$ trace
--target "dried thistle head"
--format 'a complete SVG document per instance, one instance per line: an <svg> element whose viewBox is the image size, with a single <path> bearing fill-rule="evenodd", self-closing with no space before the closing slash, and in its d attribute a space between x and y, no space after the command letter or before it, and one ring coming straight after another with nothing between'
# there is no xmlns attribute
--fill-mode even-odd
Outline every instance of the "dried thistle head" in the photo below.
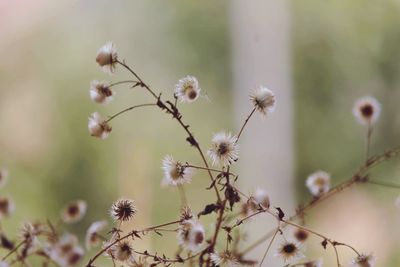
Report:
<svg viewBox="0 0 400 267"><path fill-rule="evenodd" d="M213 135L212 141L212 147L208 150L208 154L211 159L213 165L219 164L226 167L238 160L239 154L239 146L236 142L238 137L234 136L233 137L230 133L220 132Z"/></svg>
<svg viewBox="0 0 400 267"><path fill-rule="evenodd" d="M162 183L166 185L176 186L191 182L192 177L194 173L192 168L187 167L179 161L175 161L172 156L168 155L163 159L162 164L162 168L164 172L164 178Z"/></svg>
<svg viewBox="0 0 400 267"><path fill-rule="evenodd" d="M191 76L186 76L178 81L178 82L175 86L175 96L181 101L179 102L188 103L194 102L197 99L200 94L201 88L199 87L199 83L197 79L195 77Z"/></svg>
<svg viewBox="0 0 400 267"><path fill-rule="evenodd" d="M77 200L71 202L66 205L62 211L61 215L61 219L66 223L74 223L80 221L86 213L87 209L87 204L85 201L81 200Z"/></svg>
<svg viewBox="0 0 400 267"><path fill-rule="evenodd" d="M88 124L88 129L91 136L103 139L107 138L110 133L112 130L112 128L105 119L103 119L99 113L95 112L96 113L92 113L89 117Z"/></svg>
<svg viewBox="0 0 400 267"><path fill-rule="evenodd" d="M137 212L137 210L134 204L134 201L129 199L120 199L113 203L113 204L110 211L111 217L116 221L122 221L120 222L126 221L130 221L134 216Z"/></svg>
<svg viewBox="0 0 400 267"><path fill-rule="evenodd" d="M112 42L108 42L98 50L96 57L96 61L103 70L104 71L108 73L114 73L117 61L117 52L115 47L113 43Z"/></svg>
<svg viewBox="0 0 400 267"><path fill-rule="evenodd" d="M306 181L306 185L310 192L314 197L318 197L323 194L329 191L330 189L330 175L326 172L322 171L318 171L316 172L315 172L310 175L309 176Z"/></svg>
<svg viewBox="0 0 400 267"><path fill-rule="evenodd" d="M370 96L366 96L366 97L361 98L356 101L353 108L353 114L358 122L363 125L371 125L375 123L378 119L380 114L381 109L381 105L380 104L375 98Z"/></svg>
<svg viewBox="0 0 400 267"><path fill-rule="evenodd" d="M266 115L274 111L276 102L274 93L270 90L267 88L263 86L259 86L256 90L254 90L250 96L250 99L257 111L264 115Z"/></svg>
<svg viewBox="0 0 400 267"><path fill-rule="evenodd" d="M102 104L106 104L108 103L113 99L114 91L111 90L109 83L105 82L101 82L96 80L93 80L90 85L90 98L96 103Z"/></svg>

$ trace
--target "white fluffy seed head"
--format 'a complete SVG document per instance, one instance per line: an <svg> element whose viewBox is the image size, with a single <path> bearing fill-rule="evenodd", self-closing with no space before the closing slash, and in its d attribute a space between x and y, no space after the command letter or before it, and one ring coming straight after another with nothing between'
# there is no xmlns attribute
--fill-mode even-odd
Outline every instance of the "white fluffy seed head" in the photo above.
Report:
<svg viewBox="0 0 400 267"><path fill-rule="evenodd" d="M355 267L374 267L375 265L376 260L373 254L365 255L367 254L361 254L352 260L351 264Z"/></svg>
<svg viewBox="0 0 400 267"><path fill-rule="evenodd" d="M205 234L204 227L197 221L193 219L189 219L191 220L186 220L182 222L179 226L178 232L177 236L179 245L183 248L190 251L194 252L198 250L202 244L205 239Z"/></svg>
<svg viewBox="0 0 400 267"><path fill-rule="evenodd" d="M238 160L239 154L239 145L235 142L237 141L237 137L225 132L220 132L213 135L211 148L207 152L210 158L213 165L220 165L226 167Z"/></svg>
<svg viewBox="0 0 400 267"><path fill-rule="evenodd" d="M95 112L89 116L88 123L88 129L91 136L101 139L103 139L107 138L112 130L112 128L105 119L103 119L99 113Z"/></svg>
<svg viewBox="0 0 400 267"><path fill-rule="evenodd" d="M179 161L175 161L172 156L168 155L163 159L162 164L162 168L164 172L164 177L162 183L164 185L176 186L191 182L192 177L194 173L193 169L189 167L187 167Z"/></svg>
<svg viewBox="0 0 400 267"><path fill-rule="evenodd" d="M83 248L79 246L78 238L74 235L66 233L62 237L62 238L55 243L46 248L46 251L50 258L56 262L61 266L66 267L72 266L76 266L83 257L84 256L84 252Z"/></svg>
<svg viewBox="0 0 400 267"><path fill-rule="evenodd" d="M248 216L260 210L260 208L265 209L269 209L270 205L270 200L268 195L265 190L258 188L257 188L254 193L253 192L247 202L243 204L242 209L242 215L244 216Z"/></svg>
<svg viewBox="0 0 400 267"><path fill-rule="evenodd" d="M61 218L62 219L64 223L74 223L80 221L86 213L87 209L87 204L85 201L81 200L77 200L67 204L62 211Z"/></svg>
<svg viewBox="0 0 400 267"><path fill-rule="evenodd" d="M298 243L291 241L283 241L285 242L281 243L275 255L283 260L283 262L287 263L304 257L304 255L302 251L302 247Z"/></svg>
<svg viewBox="0 0 400 267"><path fill-rule="evenodd" d="M102 104L106 104L110 102L113 98L114 93L111 89L109 83L105 82L101 82L96 80L93 80L90 85L90 92L89 90L91 100L96 103Z"/></svg>
<svg viewBox="0 0 400 267"><path fill-rule="evenodd" d="M115 47L113 43L112 42L108 42L98 50L96 57L96 61L102 69L105 72L111 74L115 72L116 65L117 61L117 52Z"/></svg>
<svg viewBox="0 0 400 267"><path fill-rule="evenodd" d="M306 181L306 185L310 192L314 197L318 197L323 194L329 191L330 189L330 176L327 172L321 171L317 171L308 176L307 180Z"/></svg>
<svg viewBox="0 0 400 267"><path fill-rule="evenodd" d="M381 106L379 102L373 97L369 96L365 96L357 100L356 101L353 108L353 114L358 122L363 125L372 125L377 122L379 118L381 110Z"/></svg>
<svg viewBox="0 0 400 267"><path fill-rule="evenodd" d="M201 88L199 87L199 83L197 79L193 76L186 76L178 81L178 82L175 86L175 96L183 103L189 103L193 102L197 99L200 94Z"/></svg>
<svg viewBox="0 0 400 267"><path fill-rule="evenodd" d="M105 230L108 224L107 221L96 221L91 224L86 233L85 239L85 243L86 247L88 250L93 247L98 245L101 244L102 240L100 233L101 232Z"/></svg>
<svg viewBox="0 0 400 267"><path fill-rule="evenodd" d="M210 257L212 262L215 266L232 267L236 267L241 266L239 263L237 258L232 252L228 251L225 251L220 253L216 252L211 254Z"/></svg>
<svg viewBox="0 0 400 267"><path fill-rule="evenodd" d="M250 95L250 99L257 111L264 115L267 115L271 113L275 110L276 102L275 96L273 92L266 87L262 86L258 86Z"/></svg>

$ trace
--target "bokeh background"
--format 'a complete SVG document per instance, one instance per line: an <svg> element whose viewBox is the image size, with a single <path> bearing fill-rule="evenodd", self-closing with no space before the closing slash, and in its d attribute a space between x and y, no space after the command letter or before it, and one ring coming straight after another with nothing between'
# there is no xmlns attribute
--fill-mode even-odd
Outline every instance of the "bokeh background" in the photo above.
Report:
<svg viewBox="0 0 400 267"><path fill-rule="evenodd" d="M75 199L85 199L89 205L88 214L82 222L66 229L83 235L92 220L107 218L110 204L120 196L135 198L140 211L135 223L138 228L174 219L180 206L178 191L160 187L162 176L160 162L167 153L185 161L200 163L199 156L184 142L185 134L169 117L154 109L143 109L124 115L112 122L113 132L107 140L101 141L90 137L87 130L87 116L94 111L110 115L130 105L144 102L151 99L143 92L118 86L115 100L107 106L97 106L87 97L91 79L122 80L129 76L121 68L112 78L100 71L94 60L98 48L108 41L114 41L120 55L155 88L166 96L172 95L175 81L188 74L196 75L200 82L204 96L193 105L182 106L183 114L203 146L207 147L213 133L223 129L236 132L250 109L247 92L263 82L278 94L278 111L264 121L256 115L242 138L243 163L239 163L237 170L243 179L240 183L248 192L260 185L277 185L265 189L270 192L273 205L291 208L310 199L304 184L307 174L322 168L331 173L335 184L345 180L360 166L364 158L365 129L355 123L351 111L355 98L373 94L382 104L382 116L374 132L372 151L376 153L399 144L400 128L399 112L400 88L400 0L367 1L357 0L316 1L185 1L181 0L127 1L85 0L78 1L22 0L0 0L0 151L0 165L10 169L10 182L0 193L13 196L17 213L1 222L2 230L14 232L20 221L38 218L56 218L65 203ZM312 227L340 241L351 243L367 253L376 252L379 266L399 266L399 211L393 203L399 191L367 185L350 190L322 205L307 218ZM213 194L203 191L209 180L202 174L186 189L194 211L213 201ZM372 173L375 178L400 183L399 160L382 166ZM174 237L165 239L153 236L137 245L173 253ZM310 258L323 257L327 266L334 266L332 250L323 251L317 239L312 239L307 246ZM275 224L264 217L248 239L254 239ZM351 254L345 250L341 252L343 264L349 262Z"/></svg>

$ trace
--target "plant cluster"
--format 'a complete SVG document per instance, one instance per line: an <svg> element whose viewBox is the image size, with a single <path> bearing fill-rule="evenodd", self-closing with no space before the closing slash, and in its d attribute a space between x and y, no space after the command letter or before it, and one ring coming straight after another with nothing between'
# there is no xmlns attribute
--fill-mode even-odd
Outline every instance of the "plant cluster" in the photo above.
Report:
<svg viewBox="0 0 400 267"><path fill-rule="evenodd" d="M369 172L376 166L400 154L400 148L394 148L377 155L370 156L370 143L374 126L379 118L381 106L374 97L363 97L356 101L353 110L353 114L358 122L366 127L366 150L365 161L348 179L332 187L330 173L320 170L310 174L305 183L312 197L311 201L298 206L294 215L289 215L270 199L267 192L260 187L248 195L239 189L237 183L239 178L234 169L240 154L239 148L240 138L253 115L258 113L267 119L274 111L276 104L275 94L265 86L256 87L249 95L252 107L236 135L226 130L213 134L207 150L202 147L189 125L185 121L178 106L196 102L201 94L200 82L193 76L187 76L179 80L170 99L164 99L160 93L156 93L124 60L120 60L113 43L107 43L97 52L96 61L103 70L111 74L122 68L131 74L131 80L112 82L92 81L90 85L90 97L95 103L108 104L115 96L114 87L124 85L148 93L153 100L146 103L139 103L124 109L112 116L104 117L97 112L90 115L88 122L88 130L92 136L101 139L108 138L112 131L111 122L121 115L138 108L151 107L158 109L174 120L186 134L186 141L199 155L199 163L193 163L182 160L177 160L169 154L162 159L161 166L164 176L160 184L176 188L181 196L181 210L167 222L140 229L134 228L127 231L122 231L122 226L141 215L132 199L121 198L112 204L109 213L114 223L110 227L106 221L94 221L86 232L85 249L79 244L77 236L64 231L62 226L80 221L87 211L86 201L78 200L67 204L56 223L46 220L35 222L25 222L19 232L19 240L15 241L9 239L7 234L0 230L0 246L8 251L0 262L0 267L5 267L14 265L29 266L29 258L34 256L43 257L43 266L53 265L66 267L79 265L89 267L99 266L97 262L100 257L109 257L111 266L172 266L176 265L193 266L269 266L267 258L274 243L279 244L274 254L282 260L282 266L294 266L317 267L323 266L322 259L307 258L304 245L312 235L320 239L321 251L331 248L336 258L336 266L344 266L338 248L343 247L352 251L354 255L351 265L361 267L375 267L375 258L373 254L361 252L351 245L318 232L308 227L305 218L306 213L322 202L353 186L368 183L385 186L398 187L394 184L387 184L370 177ZM185 191L193 179L208 177L203 190L213 190L216 199L204 204L204 208L196 211L191 210ZM168 256L161 252L145 251L138 250L136 244L151 234L163 236L172 234L176 236L176 255ZM260 214L267 214L276 220L276 227L266 232L258 241L248 245L243 238L242 225L259 218ZM0 219L8 216L15 210L11 198L0 197ZM265 246L264 253L257 259L249 258L248 253L258 246ZM95 248L99 247L92 258L86 263L81 262L85 252ZM211 229L204 227L202 221L205 216L216 218ZM0 186L4 185L8 175L6 170L0 170Z"/></svg>

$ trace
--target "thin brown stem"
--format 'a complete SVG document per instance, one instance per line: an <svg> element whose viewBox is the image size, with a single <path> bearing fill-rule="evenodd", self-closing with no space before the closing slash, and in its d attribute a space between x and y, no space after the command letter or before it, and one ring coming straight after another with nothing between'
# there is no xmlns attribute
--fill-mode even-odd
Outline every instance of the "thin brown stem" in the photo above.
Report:
<svg viewBox="0 0 400 267"><path fill-rule="evenodd" d="M260 262L259 267L261 267L270 249L277 234L280 230L280 229L279 225L276 230L275 230L270 242L269 243L266 250L263 255L262 260Z"/></svg>
<svg viewBox="0 0 400 267"><path fill-rule="evenodd" d="M394 183L383 181L377 181L371 180L367 180L367 183L374 185L377 185L386 187L391 188L400 189L400 185Z"/></svg>
<svg viewBox="0 0 400 267"><path fill-rule="evenodd" d="M253 109L247 117L244 122L238 134L237 133L237 138L235 142L236 143L237 143L244 129L251 117L254 113L256 110L256 108L253 108Z"/></svg>
<svg viewBox="0 0 400 267"><path fill-rule="evenodd" d="M126 80L124 81L120 81L109 84L109 87L111 87L122 84L134 83L136 84L140 83L138 81L130 80Z"/></svg>
<svg viewBox="0 0 400 267"><path fill-rule="evenodd" d="M146 104L142 104L129 107L109 117L106 121L107 123L109 122L120 115L137 108L151 106L157 106L157 104L153 103L148 103Z"/></svg>
<svg viewBox="0 0 400 267"><path fill-rule="evenodd" d="M182 222L182 220L176 220L178 221L174 221L162 224L155 226L150 227L137 231L132 231L127 234L123 236L118 238L114 241L109 244L102 249L94 256L90 260L86 266L87 267L95 267L92 265L98 257L104 253L114 245L119 242L130 237L132 237L139 233L143 233L155 230L157 230L157 228L161 228L167 226L177 224Z"/></svg>
<svg viewBox="0 0 400 267"><path fill-rule="evenodd" d="M122 66L130 72L139 82L139 86L146 88L149 92L157 101L157 105L162 109L168 111L166 112L173 115L173 116L178 122L186 132L188 136L187 140L197 149L203 161L206 168L209 168L208 163L202 150L198 142L192 133L189 129L189 125L187 125L182 121L182 117L177 108L177 106L167 101L171 105L170 109L151 88L140 78L138 74L123 61L115 61ZM214 184L213 186L219 203L221 198L216 185ZM214 181L213 175L209 170L208 173L212 182Z"/></svg>
<svg viewBox="0 0 400 267"><path fill-rule="evenodd" d="M205 170L214 172L228 174L232 176L236 176L236 174L231 172L228 172L230 173L224 171L224 170L215 169L211 168L208 168L200 166L190 164L186 163L188 164L185 164L185 167L197 169L201 170Z"/></svg>
<svg viewBox="0 0 400 267"><path fill-rule="evenodd" d="M18 250L25 242L26 241L21 241L21 242L4 256L1 260L2 261L6 260L9 256L18 251Z"/></svg>
<svg viewBox="0 0 400 267"><path fill-rule="evenodd" d="M369 158L370 150L371 139L373 128L371 122L369 122L368 125L367 129L366 144L366 159L365 157L366 162L367 162Z"/></svg>
<svg viewBox="0 0 400 267"><path fill-rule="evenodd" d="M377 166L383 162L387 161L400 155L400 147L398 147L387 151L379 155L370 157L366 163L349 179L345 181L334 187L328 192L316 199L311 200L310 202L303 206L298 209L295 214L289 217L288 221L292 221L303 215L307 211L312 209L324 201L341 192L344 190L349 188L356 184L363 183L369 180L365 180L365 174L373 168ZM243 255L249 252L261 244L272 236L275 231L271 230L248 247L239 254ZM285 228L285 225L281 226Z"/></svg>
<svg viewBox="0 0 400 267"><path fill-rule="evenodd" d="M125 68L132 74L133 74L135 78L139 81L141 86L145 88L156 98L158 98L158 97L152 89L145 83L143 81L136 73L136 72L127 65L126 66L125 62L122 62L118 60L116 62L123 66Z"/></svg>

